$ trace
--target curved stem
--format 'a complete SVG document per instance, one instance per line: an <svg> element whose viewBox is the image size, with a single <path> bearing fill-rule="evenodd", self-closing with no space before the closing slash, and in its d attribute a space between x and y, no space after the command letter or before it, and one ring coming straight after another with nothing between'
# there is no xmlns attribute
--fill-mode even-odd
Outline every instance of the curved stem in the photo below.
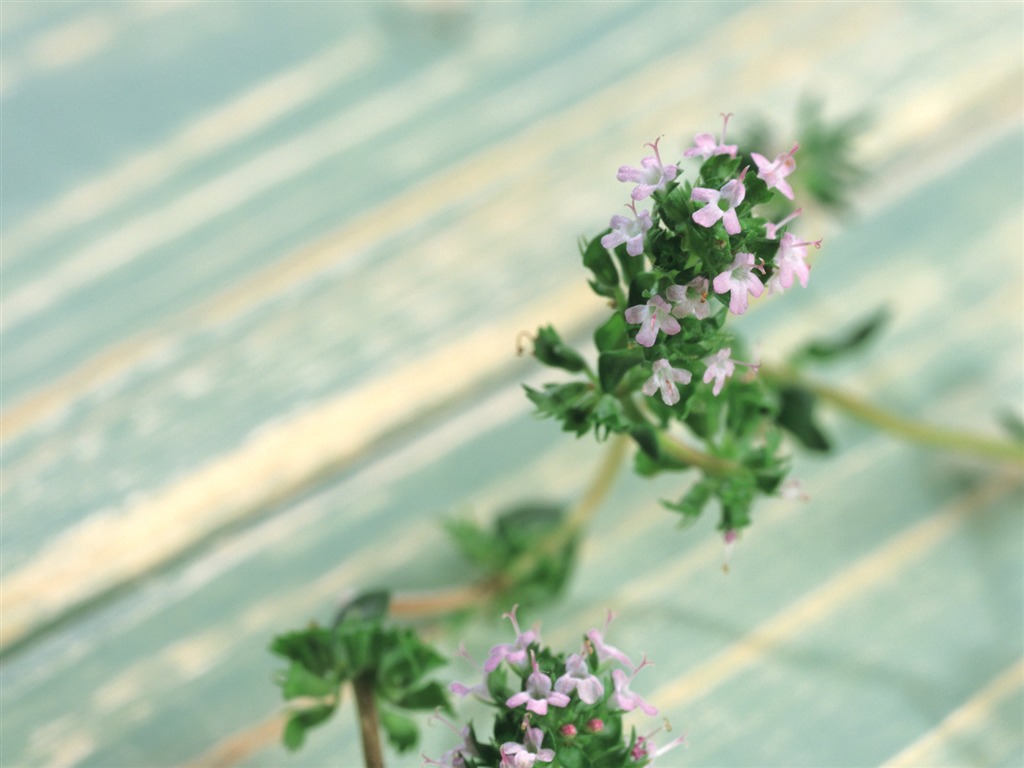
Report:
<svg viewBox="0 0 1024 768"><path fill-rule="evenodd" d="M622 435L616 435L610 439L608 448L603 459L588 488L557 531L548 537L537 547L523 554L504 575L498 588L513 584L520 578L530 572L540 560L558 551L567 545L576 534L583 530L592 518L600 504L611 488L625 455L630 440Z"/></svg>
<svg viewBox="0 0 1024 768"><path fill-rule="evenodd" d="M738 468L737 463L704 452L663 433L658 433L658 439L659 449L684 465L700 468L708 475L715 476L721 476L729 474Z"/></svg>
<svg viewBox="0 0 1024 768"><path fill-rule="evenodd" d="M586 490L558 530L544 540L542 545L519 558L501 578L493 578L473 584L416 593L401 593L393 595L390 602L390 611L393 616L414 617L426 617L455 612L478 604L500 592L535 567L538 560L559 550L587 525L613 484L627 451L629 439L621 434L610 439L606 453Z"/></svg>
<svg viewBox="0 0 1024 768"><path fill-rule="evenodd" d="M963 431L934 426L902 417L898 414L877 407L855 396L825 384L809 380L790 368L761 365L760 374L773 382L800 387L810 392L823 401L829 403L855 418L894 435L918 444L1012 463L1024 468L1024 445L1006 440L994 439Z"/></svg>

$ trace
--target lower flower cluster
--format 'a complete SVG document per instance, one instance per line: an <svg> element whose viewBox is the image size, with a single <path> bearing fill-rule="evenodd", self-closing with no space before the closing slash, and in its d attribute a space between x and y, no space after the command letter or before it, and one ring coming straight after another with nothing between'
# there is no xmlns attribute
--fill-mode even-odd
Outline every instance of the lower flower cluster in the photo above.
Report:
<svg viewBox="0 0 1024 768"><path fill-rule="evenodd" d="M632 727L627 736L622 717L635 710L654 717L658 710L630 688L636 676L651 663L644 657L638 665L603 638L612 617L610 613L604 630L593 629L585 635L578 651L558 654L541 644L538 628L521 631L514 608L506 615L516 634L514 642L495 646L482 666L484 681L472 687L453 682L450 689L460 696L473 695L495 708L493 733L489 739L481 738L470 724L460 730L445 721L461 738L461 742L436 760L424 756L425 764L455 768L529 768L542 763L554 768L647 766L665 752L683 743L685 737L677 737L657 749L652 738L668 724L641 736Z"/></svg>

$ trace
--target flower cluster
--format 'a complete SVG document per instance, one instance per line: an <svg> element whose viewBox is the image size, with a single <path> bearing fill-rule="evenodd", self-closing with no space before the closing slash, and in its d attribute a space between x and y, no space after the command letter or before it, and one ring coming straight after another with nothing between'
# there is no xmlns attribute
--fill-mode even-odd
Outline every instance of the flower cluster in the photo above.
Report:
<svg viewBox="0 0 1024 768"><path fill-rule="evenodd" d="M652 765L656 757L684 742L681 736L657 748L652 739L662 728L640 737L633 728L628 736L624 733L623 714L637 710L649 716L656 716L658 710L630 687L640 671L651 664L645 658L637 665L623 652L605 642L604 635L613 616L608 617L604 630L594 629L586 634L578 651L560 655L541 645L538 629L520 630L515 606L507 616L517 636L512 643L494 646L483 667L485 683L471 687L453 682L451 690L460 695L473 693L496 709L492 739L481 740L471 725L460 730L449 724L462 742L436 760L424 756L426 764L455 768L531 768L542 765L587 765L597 768L617 768Z"/></svg>
<svg viewBox="0 0 1024 768"><path fill-rule="evenodd" d="M753 205L770 201L767 195L774 188L791 201L795 194L786 179L795 169L798 144L771 161L755 151L749 154L757 168L757 194L748 197L750 165L737 158L737 145L725 145L726 114L719 143L709 134L697 134L693 147L684 151L684 157L701 157L705 162L700 174L701 186L672 185L680 166L663 164L656 141L649 145L655 154L643 159L639 168L621 167L617 179L637 183L631 194L634 201L654 196L656 210L636 212L635 203L629 204L635 218L612 217L611 232L601 238L602 247L613 248L625 243L628 257L648 256L657 276L657 284L643 292L647 301L624 308L626 323L640 326L633 340L647 349L654 347L661 333L668 338L683 331L679 319L690 316L706 321L713 313L707 302L709 290L727 302L729 314L742 315L748 310L749 297L760 298L766 287L775 294L791 287L795 276L805 288L808 281L807 246L821 244L801 240L787 231L779 238L778 231L799 214L799 209L776 225L757 216L752 212ZM686 367L674 367L674 357L659 356L651 360L652 374L642 389L649 397L659 392L665 405L674 405L682 399L676 383L690 384L695 368L704 367L703 383L714 381L713 392L717 397L738 361L728 358L728 348L720 348L698 360L686 360ZM665 248L670 239L678 239L680 247L691 251L686 262L680 265L679 253ZM673 220L680 208L688 214L689 222ZM704 237L696 228L710 231Z"/></svg>
<svg viewBox="0 0 1024 768"><path fill-rule="evenodd" d="M589 286L611 306L611 315L593 334L598 356L595 370L550 328L542 328L534 340L534 354L542 362L587 378L526 391L541 414L560 420L566 430L581 435L592 429L600 439L612 432L631 436L641 451L636 467L643 475L698 467L705 473L680 502L665 505L691 519L699 514L709 500L716 497L722 506L721 531L734 531L748 525L748 512L756 495L778 493L789 465L781 452L781 431L803 420L807 405L764 380L759 363L727 325L727 321L747 312L753 299L809 284L808 248L821 246L788 231L802 209L794 207L795 192L790 180L797 167L798 143L773 158L726 142L727 115L720 138L700 133L677 165L664 161L660 139L646 145L651 151L637 166L620 166L616 178L630 185L629 216L613 215L608 228L582 246L583 265L593 274ZM685 178L688 158L701 163L693 182ZM681 448L669 430L688 432L687 444Z"/></svg>

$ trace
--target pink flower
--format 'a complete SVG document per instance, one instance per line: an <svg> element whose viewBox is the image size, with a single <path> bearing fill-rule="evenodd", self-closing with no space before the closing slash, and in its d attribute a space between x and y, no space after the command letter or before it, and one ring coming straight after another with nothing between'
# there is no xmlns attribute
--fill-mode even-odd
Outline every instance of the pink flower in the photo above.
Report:
<svg viewBox="0 0 1024 768"><path fill-rule="evenodd" d="M742 365L756 372L760 364L743 363L730 358L731 348L727 347L720 350L714 355L705 358L704 361L707 367L703 377L703 383L709 383L714 380L713 392L715 396L719 395L725 383L725 379L733 375L736 365Z"/></svg>
<svg viewBox="0 0 1024 768"><path fill-rule="evenodd" d="M766 238L770 240L776 239L778 230L793 220L802 213L802 208L798 208L778 223L767 223L765 226L766 234Z"/></svg>
<svg viewBox="0 0 1024 768"><path fill-rule="evenodd" d="M599 661L603 663L612 658L632 670L635 666L626 654L617 648L604 642L602 630L594 629L588 632L587 639L593 647L598 656ZM604 629L605 633L616 615L610 610L607 615Z"/></svg>
<svg viewBox="0 0 1024 768"><path fill-rule="evenodd" d="M525 704L528 711L532 711L538 715L543 716L547 714L548 705L559 707L566 707L570 700L568 696L558 691L552 691L552 682L550 677L540 672L534 657L533 662L533 672L527 677L525 690L515 694L507 699L506 706L513 709Z"/></svg>
<svg viewBox="0 0 1024 768"><path fill-rule="evenodd" d="M619 215L613 216L610 222L612 230L600 240L603 247L611 249L625 242L628 255L636 257L644 251L644 237L646 233L653 225L649 211L645 210L637 213L634 202L626 206L633 211L634 217L630 218Z"/></svg>
<svg viewBox="0 0 1024 768"><path fill-rule="evenodd" d="M544 734L540 728L526 728L524 738L525 745L514 742L507 742L501 745L500 751L502 756L500 768L532 768L536 762L552 762L556 753L551 749L542 749L541 745Z"/></svg>
<svg viewBox="0 0 1024 768"><path fill-rule="evenodd" d="M688 384L693 376L688 370L672 368L668 360L663 358L653 362L653 375L643 384L642 391L646 396L652 396L660 389L663 402L667 405L671 406L679 402L680 396L676 383Z"/></svg>
<svg viewBox="0 0 1024 768"><path fill-rule="evenodd" d="M428 723L438 720L462 738L462 743L444 753L437 762L424 755L425 764L442 766L449 768L466 768L466 757L479 757L479 753L474 742L470 726L465 726L460 730L452 723L442 716L438 710L428 719Z"/></svg>
<svg viewBox="0 0 1024 768"><path fill-rule="evenodd" d="M684 157L700 157L706 160L712 156L726 154L733 158L737 155L737 145L725 145L725 137L728 120L732 113L722 114L723 120L723 128L721 141L716 143L714 137L708 133L699 134L695 136L695 146L684 151Z"/></svg>
<svg viewBox="0 0 1024 768"><path fill-rule="evenodd" d="M630 194L634 202L644 199L657 191L664 190L667 183L676 177L678 170L675 165L663 165L658 148L660 137L653 142L645 145L652 148L654 155L642 159L640 168L628 166L621 166L617 174L617 180L622 181L634 181L638 184Z"/></svg>
<svg viewBox="0 0 1024 768"><path fill-rule="evenodd" d="M729 310L736 315L744 314L748 306L747 293L755 297L762 296L764 285L758 277L752 273L754 269L764 269L755 266L753 254L741 252L736 254L730 267L715 277L713 281L714 291L719 294L730 293L730 299Z"/></svg>
<svg viewBox="0 0 1024 768"><path fill-rule="evenodd" d="M679 333L681 329L678 321L672 316L670 306L661 296L655 295L644 305L636 305L625 309L625 317L628 323L641 324L641 328L636 337L637 343L649 348L655 343L658 331L662 331L668 335L673 335Z"/></svg>
<svg viewBox="0 0 1024 768"><path fill-rule="evenodd" d="M587 704L594 704L604 695L604 687L600 680L591 673L585 659L579 654L571 654L566 662L566 672L555 683L555 690L561 693L570 694L574 691L578 694L580 700Z"/></svg>
<svg viewBox="0 0 1024 768"><path fill-rule="evenodd" d="M792 148L788 153L778 155L773 162L768 161L764 156L757 153L750 153L758 168L758 177L764 180L769 189L776 188L790 200L794 199L793 190L785 178L793 172L796 167L795 160L793 156L799 148L799 144L795 142Z"/></svg>
<svg viewBox="0 0 1024 768"><path fill-rule="evenodd" d="M627 712L640 708L646 715L653 716L658 712L657 708L647 702L638 694L629 689L629 685L635 677L639 670L649 663L645 659L630 678L622 669L616 669L611 672L615 688L612 698L617 708Z"/></svg>
<svg viewBox="0 0 1024 768"><path fill-rule="evenodd" d="M718 190L698 187L693 189L691 193L691 200L709 203L691 215L694 222L708 229L721 219L728 234L734 235L742 231L735 208L745 199L745 189L743 182L747 169L744 169L738 178L729 181Z"/></svg>
<svg viewBox="0 0 1024 768"><path fill-rule="evenodd" d="M735 363L730 359L731 349L727 347L720 350L713 356L705 359L707 366L703 379L704 383L709 383L714 379L713 393L715 396L719 395L724 385L726 378L730 377L734 373L735 367Z"/></svg>
<svg viewBox="0 0 1024 768"><path fill-rule="evenodd" d="M680 319L692 313L699 319L704 319L708 317L710 312L710 307L707 302L707 295L709 284L708 278L698 277L691 281L686 285L672 285L666 291L666 297L673 303L672 314Z"/></svg>
<svg viewBox="0 0 1024 768"><path fill-rule="evenodd" d="M782 235L779 248L773 262L777 269L778 285L783 289L788 289L792 285L794 276L798 278L802 287L806 287L809 275L810 266L805 261L807 255L806 250L808 245L820 246L821 240L813 242L799 240L796 236L788 232Z"/></svg>
<svg viewBox="0 0 1024 768"><path fill-rule="evenodd" d="M515 644L501 644L493 647L483 667L484 671L488 673L497 668L502 661L506 661L515 668L522 669L526 664L528 649L531 644L539 642L539 634L534 628L523 633L519 627L515 614L518 606L514 605L510 613L504 614L504 618L508 618L511 622L516 633Z"/></svg>

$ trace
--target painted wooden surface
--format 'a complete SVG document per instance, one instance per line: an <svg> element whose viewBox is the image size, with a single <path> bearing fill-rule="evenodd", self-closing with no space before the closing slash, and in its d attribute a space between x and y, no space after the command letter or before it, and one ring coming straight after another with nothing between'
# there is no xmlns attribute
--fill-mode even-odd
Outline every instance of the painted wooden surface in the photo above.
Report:
<svg viewBox="0 0 1024 768"><path fill-rule="evenodd" d="M358 765L351 708L291 757L273 742L279 703L266 647L273 632L326 616L348 590L378 583L398 588L450 584L468 576L438 529L443 516L469 509L484 517L522 494L569 500L584 487L601 451L533 418L517 384L541 373L513 354L516 332L551 321L579 340L600 306L585 290L576 238L600 229L625 198L613 172L658 134L674 155L730 110L736 125L765 115L788 130L800 95L818 93L834 116L869 110L874 119L858 150L872 177L846 221L810 216L801 231L825 236L808 288L759 305L743 324L768 358L884 303L896 310L887 338L867 355L832 372L834 380L904 414L995 434L999 409L1022 409L1024 334L1022 6L1018 3L33 3L2 2L2 143L2 384L0 762L3 766ZM1020 474L904 445L831 414L841 451L829 460L799 454L795 467L812 501L763 503L726 576L711 519L681 533L656 499L678 494L682 480L622 478L600 513L565 602L537 614L551 643L569 643L615 609L614 643L657 661L641 687L690 742L659 765L1024 765L1024 531ZM496 620L469 627L469 647L482 650L505 629ZM429 728L422 749L439 755L449 733Z"/></svg>

